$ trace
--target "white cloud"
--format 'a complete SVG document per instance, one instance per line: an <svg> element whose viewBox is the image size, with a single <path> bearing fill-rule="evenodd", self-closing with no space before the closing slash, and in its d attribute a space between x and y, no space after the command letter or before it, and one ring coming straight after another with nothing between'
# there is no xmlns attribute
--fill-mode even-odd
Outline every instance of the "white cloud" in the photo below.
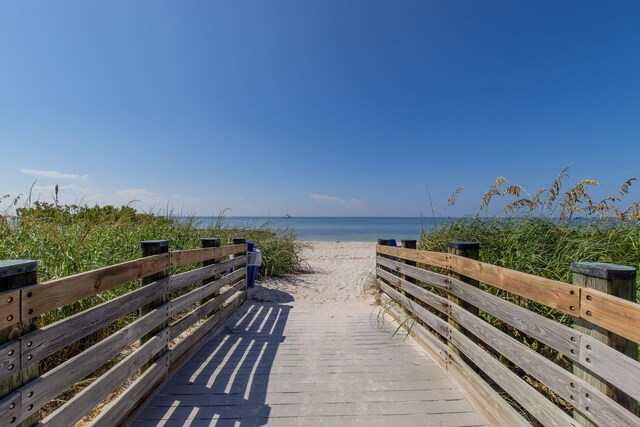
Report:
<svg viewBox="0 0 640 427"><path fill-rule="evenodd" d="M88 180L88 175L71 174L67 173L62 173L57 171L39 170L27 168L21 168L20 171L24 174L29 176L42 177L54 179L79 180Z"/></svg>
<svg viewBox="0 0 640 427"><path fill-rule="evenodd" d="M308 197L316 203L323 204L340 205L348 209L361 209L365 207L363 200L353 198L349 199L344 199L339 197L328 195L310 193Z"/></svg>

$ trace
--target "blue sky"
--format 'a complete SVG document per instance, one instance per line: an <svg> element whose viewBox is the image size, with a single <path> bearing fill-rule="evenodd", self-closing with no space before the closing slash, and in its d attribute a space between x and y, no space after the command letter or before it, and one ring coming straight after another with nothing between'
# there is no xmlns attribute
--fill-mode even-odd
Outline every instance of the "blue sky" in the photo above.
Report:
<svg viewBox="0 0 640 427"><path fill-rule="evenodd" d="M482 194L500 174L532 191L549 184L565 165L574 162L569 182L590 177L602 183L594 195L612 193L627 177L640 175L640 2L631 1L401 1L295 1L160 1L26 2L0 1L0 193L27 193L35 180L34 196L50 200L53 185L60 184L62 201L123 204L133 199L140 210L171 208L208 216L228 207L231 215L293 215L404 216L431 215L428 186L436 214L462 215L476 212ZM465 186L455 206L446 208L448 195L459 186Z"/></svg>

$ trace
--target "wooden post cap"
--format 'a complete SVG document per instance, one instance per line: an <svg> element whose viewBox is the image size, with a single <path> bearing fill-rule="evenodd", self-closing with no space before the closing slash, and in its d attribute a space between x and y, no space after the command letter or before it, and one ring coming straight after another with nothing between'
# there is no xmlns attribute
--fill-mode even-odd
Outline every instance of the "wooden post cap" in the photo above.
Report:
<svg viewBox="0 0 640 427"><path fill-rule="evenodd" d="M147 240L145 241L141 241L141 247L144 251L145 248L154 247L168 247L169 245L169 240Z"/></svg>
<svg viewBox="0 0 640 427"><path fill-rule="evenodd" d="M241 244L246 243L246 238L233 238L233 244Z"/></svg>
<svg viewBox="0 0 640 427"><path fill-rule="evenodd" d="M402 247L411 249L415 249L417 245L417 240L401 240L401 243Z"/></svg>
<svg viewBox="0 0 640 427"><path fill-rule="evenodd" d="M380 245L382 245L386 246L390 245L390 239L377 239L377 243Z"/></svg>
<svg viewBox="0 0 640 427"><path fill-rule="evenodd" d="M201 243L201 247L219 247L220 245L220 238L202 238L200 239Z"/></svg>
<svg viewBox="0 0 640 427"><path fill-rule="evenodd" d="M479 249L480 245L480 243L479 242L467 241L452 241L447 243L448 248L465 250L472 249Z"/></svg>
<svg viewBox="0 0 640 427"><path fill-rule="evenodd" d="M8 277L26 273L31 273L37 271L37 261L33 260L0 260L0 278Z"/></svg>
<svg viewBox="0 0 640 427"><path fill-rule="evenodd" d="M610 263L590 262L573 262L571 265L571 271L574 273L581 274L587 276L601 278L606 280L623 279L631 279L636 277L636 269L632 267Z"/></svg>

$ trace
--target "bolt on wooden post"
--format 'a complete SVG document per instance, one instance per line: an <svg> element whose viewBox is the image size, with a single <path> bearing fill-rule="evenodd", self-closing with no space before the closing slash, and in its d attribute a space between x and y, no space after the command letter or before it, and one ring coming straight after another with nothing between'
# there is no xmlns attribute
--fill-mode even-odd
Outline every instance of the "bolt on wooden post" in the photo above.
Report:
<svg viewBox="0 0 640 427"><path fill-rule="evenodd" d="M141 253L142 257L146 257L155 255L164 254L169 252L169 240L148 240L146 241L141 241ZM168 299L166 295L140 308L139 313L141 317L165 303ZM168 270L164 270L141 279L141 286L145 286L168 276ZM155 327L151 332L140 339L141 345L153 337L159 331L168 325L168 320ZM168 350L168 345L162 350L148 361L139 371L144 372L161 354Z"/></svg>
<svg viewBox="0 0 640 427"><path fill-rule="evenodd" d="M458 241L452 241L447 244L449 254L457 255L463 257L478 260L479 258L480 242ZM457 297L449 293L448 298L451 304L459 305L468 311L477 316L480 314L478 308L471 305ZM452 278L457 279L475 287L479 287L479 282L476 280L459 274L450 270L449 274ZM451 328L464 332L464 328L459 325L456 321L449 318L448 322ZM449 342L448 345L452 353L464 357L458 349L453 344Z"/></svg>
<svg viewBox="0 0 640 427"><path fill-rule="evenodd" d="M201 248L209 248L220 247L221 242L219 238L201 238ZM219 262L219 259L210 259L202 262L202 267L212 265ZM205 303L211 299L216 297L220 292L216 292L200 301L201 305ZM203 285L210 283L218 279L221 275L214 275L209 279L203 280Z"/></svg>
<svg viewBox="0 0 640 427"><path fill-rule="evenodd" d="M21 364L20 343L15 339L37 328L37 319L33 318L22 322L14 323L0 330L0 352L4 352L11 358L6 368L16 373L0 381L0 400L17 389L39 376L39 368L37 363L32 364L24 369L20 369ZM0 294L2 315L7 317L1 320L9 323L20 320L20 289L37 283L37 261L29 260L11 260L9 261L0 261ZM39 422L38 411L35 411L19 424L15 423L18 415L17 411L21 411L21 402L13 402L8 413L2 415L0 425L15 425L21 427L30 427L35 425Z"/></svg>
<svg viewBox="0 0 640 427"><path fill-rule="evenodd" d="M573 276L573 284L585 288L582 292L584 298L588 298L587 289L594 289L627 300L636 302L636 268L615 264L587 262L575 262L570 265ZM585 314L586 319L578 318L574 320L573 328L581 334L586 335L615 349L635 360L638 356L638 348L635 343L612 332L588 322L588 313ZM616 388L604 382L597 376L584 369L582 365L588 366L587 358L588 348L582 345L584 352L581 348L581 363L575 363L573 367L573 373L591 384L624 407L640 417L640 411L637 402ZM592 426L591 422L581 414L579 410L574 409L574 419L586 426Z"/></svg>

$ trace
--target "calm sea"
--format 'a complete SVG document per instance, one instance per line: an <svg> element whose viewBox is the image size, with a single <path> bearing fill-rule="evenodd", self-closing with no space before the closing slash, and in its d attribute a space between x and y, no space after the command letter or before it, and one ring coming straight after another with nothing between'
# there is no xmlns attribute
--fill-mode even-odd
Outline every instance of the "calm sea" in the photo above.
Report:
<svg viewBox="0 0 640 427"><path fill-rule="evenodd" d="M400 240L405 239L419 239L423 229L428 229L436 225L440 225L452 219L446 218L394 217L294 217L289 219L281 217L225 217L223 224L227 227L258 228L266 224L271 228L283 230L287 229L295 231L298 240L315 241L375 241L379 238ZM197 217L196 220L199 226L204 227L215 225L217 218L213 217Z"/></svg>

